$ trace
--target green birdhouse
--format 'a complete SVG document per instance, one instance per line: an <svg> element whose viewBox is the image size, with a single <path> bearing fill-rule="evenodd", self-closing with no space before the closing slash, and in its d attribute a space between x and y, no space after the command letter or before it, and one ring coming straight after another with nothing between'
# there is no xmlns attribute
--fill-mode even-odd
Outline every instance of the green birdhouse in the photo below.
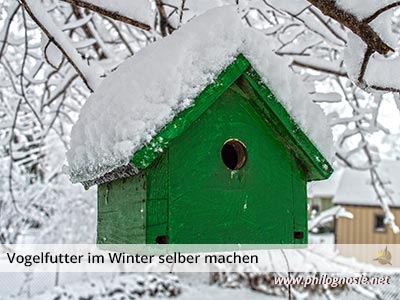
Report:
<svg viewBox="0 0 400 300"><path fill-rule="evenodd" d="M311 102L302 82L296 79L283 60L273 53L264 35L243 26L241 17L233 6L214 9L192 20L170 35L136 53L107 76L81 110L80 116L71 133L71 147L67 153L68 169L72 182L81 182L86 187L98 185L98 205L97 244L283 244L307 243L307 204L306 185L308 181L327 179L333 171L328 161L320 151L330 159L332 136L324 114L319 107Z"/></svg>
<svg viewBox="0 0 400 300"><path fill-rule="evenodd" d="M306 187L307 181L327 179L333 169L270 91L261 78L243 55L239 55L194 101L193 105L180 112L147 143L134 153L128 166L120 167L105 175L102 181L98 181L98 215L97 242L120 244L142 243L223 244L290 244L307 242L307 202Z"/></svg>

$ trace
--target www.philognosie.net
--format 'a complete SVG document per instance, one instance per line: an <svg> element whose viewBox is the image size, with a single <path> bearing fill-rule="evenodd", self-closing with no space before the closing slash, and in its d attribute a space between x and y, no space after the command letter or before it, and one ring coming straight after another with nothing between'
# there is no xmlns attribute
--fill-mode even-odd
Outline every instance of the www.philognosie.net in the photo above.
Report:
<svg viewBox="0 0 400 300"><path fill-rule="evenodd" d="M328 285L332 287L336 287L341 285L350 284L375 285L390 284L390 276L386 275L382 276L365 276L367 275L345 277L339 276L331 276L323 274L318 276L278 276L274 277L274 285L301 285L305 287L313 285Z"/></svg>

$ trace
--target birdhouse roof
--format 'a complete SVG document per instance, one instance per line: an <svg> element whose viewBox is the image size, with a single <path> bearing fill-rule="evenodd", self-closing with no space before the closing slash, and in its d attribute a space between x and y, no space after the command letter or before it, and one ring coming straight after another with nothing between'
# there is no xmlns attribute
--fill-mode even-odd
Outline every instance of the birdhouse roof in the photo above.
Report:
<svg viewBox="0 0 400 300"><path fill-rule="evenodd" d="M329 177L332 170L328 160L333 157L332 134L322 109L312 102L301 80L288 69L290 62L277 56L273 53L267 40L263 34L242 25L240 17L234 7L229 6L212 10L193 20L169 36L148 46L120 65L117 70L104 79L99 87L82 108L79 119L71 131L71 147L67 153L68 166L66 169L73 182L82 182L85 186L105 182L108 174L118 172L122 177L131 176L148 166L168 145L175 138L228 88L241 76L245 77L255 94L255 103L260 109L260 113L267 115L282 136L289 141L289 145L303 162L308 174L308 179L321 179Z"/></svg>

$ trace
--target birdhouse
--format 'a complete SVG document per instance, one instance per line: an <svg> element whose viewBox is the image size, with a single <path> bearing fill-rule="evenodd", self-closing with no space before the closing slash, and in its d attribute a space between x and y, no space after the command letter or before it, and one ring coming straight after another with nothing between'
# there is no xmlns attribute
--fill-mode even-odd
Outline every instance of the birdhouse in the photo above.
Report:
<svg viewBox="0 0 400 300"><path fill-rule="evenodd" d="M155 120L135 124L137 128L134 142L127 138L130 128L123 135L116 129L112 138L119 134L124 137L123 142L113 142L108 151L108 157L126 156L129 161L93 159L97 164L87 165L89 147L80 145L88 140L90 127L75 133L72 137L82 148L78 151L78 145L69 153L70 175L87 187L96 184L98 188L98 210L97 243L130 244L152 243L193 244L282 244L307 243L307 204L306 185L308 181L327 179L332 172L331 166L287 109L271 90L265 76L258 73L248 58L252 52L246 51L250 54L237 54L235 59L221 69L216 76L202 81L201 85L193 86L196 91L192 101L184 105L187 98L173 99L174 93L167 88L151 104L144 102L143 106L150 106ZM143 120L147 111L127 113L130 107L126 106L110 125L139 119ZM84 108L78 124L91 124L86 119L94 118L101 128L101 118L93 117L102 113ZM179 109L159 112L158 108L164 105L162 98L167 92L169 103L180 103ZM109 128L105 127L104 132L98 129L92 146L102 148L97 144L107 144L101 138ZM153 87L143 98L147 101L159 92ZM190 80L189 88L196 79L182 76L175 80ZM149 134L140 135L141 130L145 131L154 122ZM86 172L79 167L74 168L74 163L86 165ZM173 39L170 43L179 49L179 41ZM198 64L212 64L212 60L205 59ZM314 115L316 123L321 113L319 109ZM316 124L316 130L325 130L323 125ZM130 67L119 72L134 72ZM104 90L97 95L104 95L111 92ZM197 27L194 19L188 26ZM117 104L109 103L110 111ZM135 80L144 80L138 74ZM187 64L188 69L197 67ZM230 26L237 23L227 21ZM202 22L209 23L205 17Z"/></svg>

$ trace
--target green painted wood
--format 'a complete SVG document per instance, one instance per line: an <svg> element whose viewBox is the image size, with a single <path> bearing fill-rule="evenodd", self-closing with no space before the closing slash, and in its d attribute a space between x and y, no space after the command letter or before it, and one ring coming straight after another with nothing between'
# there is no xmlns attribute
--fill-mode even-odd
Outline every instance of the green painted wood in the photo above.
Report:
<svg viewBox="0 0 400 300"><path fill-rule="evenodd" d="M168 208L169 186L169 173L168 150L155 160L147 170L146 176L147 184L147 200L146 207L147 217L146 242L148 244L156 243L157 236L167 236L168 214L167 212Z"/></svg>
<svg viewBox="0 0 400 300"><path fill-rule="evenodd" d="M194 121L189 128L169 145L169 170L170 190L168 212L168 235L170 243L241 243L245 244L274 243L293 243L295 229L303 228L304 216L302 210L296 218L298 203L306 204L306 198L303 192L299 193L306 185L305 175L298 167L292 168L298 165L292 154L277 136L272 123L264 119L251 103L250 99L244 97L236 86L229 89L199 118ZM247 160L242 169L234 171L229 170L222 161L220 151L225 141L230 138L240 139L246 146Z"/></svg>
<svg viewBox="0 0 400 300"><path fill-rule="evenodd" d="M308 175L308 180L320 180L327 179L333 173L333 169L330 164L309 139L287 112L263 82L261 78L253 68L249 68L246 72L244 76L261 98L254 98L261 109L264 113L269 115L269 119L275 123L276 128L280 130L282 134L291 144L296 154L302 158L302 162L306 165L309 172Z"/></svg>
<svg viewBox="0 0 400 300"><path fill-rule="evenodd" d="M160 154L159 149L167 149L170 142L188 129L219 97L225 91L243 74L257 96L250 99L259 108L258 111L263 114L263 117L269 119L279 132L282 140L289 142L287 143L302 162L302 164L307 171L307 176L308 180L320 180L328 178L333 171L329 163L307 137L277 100L244 56L240 54L235 61L220 74L215 82L209 85L194 101L195 105L181 112L154 137L151 142L143 146L132 158L134 165L140 169L146 169Z"/></svg>
<svg viewBox="0 0 400 300"><path fill-rule="evenodd" d="M293 176L291 176L292 181L293 199L293 207L294 215L293 222L294 232L301 232L304 236L300 239L293 239L293 244L306 244L308 241L308 226L307 203L307 193L306 186L307 179L305 175L298 167L297 162L292 162L291 167Z"/></svg>
<svg viewBox="0 0 400 300"><path fill-rule="evenodd" d="M307 233L306 181L328 178L333 169L273 95L242 54L210 85L195 99L194 105L180 113L147 144L131 158L135 166L146 170L133 178L117 180L111 183L100 185L98 192L98 243L155 243L158 236L168 236L169 243L255 243L307 243ZM223 164L220 151L225 141L230 138L239 138L246 146L248 157L243 169L231 171ZM295 232L304 234L295 238Z"/></svg>
<svg viewBox="0 0 400 300"><path fill-rule="evenodd" d="M166 126L147 144L134 154L132 161L137 168L142 169L146 168L161 154L160 149L165 150L173 139L177 137L185 131L191 124L195 120L205 112L210 106L230 85L234 83L237 78L250 66L249 62L245 59L237 59L220 74L215 82L206 87L204 91L194 100L195 105L194 105L180 113Z"/></svg>
<svg viewBox="0 0 400 300"><path fill-rule="evenodd" d="M146 197L146 177L144 173L141 173L136 176L124 179L120 179L110 183L103 184L98 187L98 212L97 235L97 244L142 244L146 242L145 238L146 226L146 207L145 203Z"/></svg>

